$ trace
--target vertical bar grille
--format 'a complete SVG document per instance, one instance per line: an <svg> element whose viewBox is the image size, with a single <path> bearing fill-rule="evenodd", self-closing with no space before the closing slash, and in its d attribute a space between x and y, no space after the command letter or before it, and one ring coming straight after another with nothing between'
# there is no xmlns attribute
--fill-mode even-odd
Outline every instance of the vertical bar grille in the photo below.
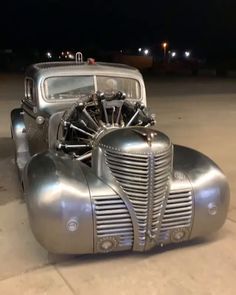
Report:
<svg viewBox="0 0 236 295"><path fill-rule="evenodd" d="M193 201L192 194L191 190L180 190L178 191L174 191L170 192L167 203L164 215L162 221L162 223L160 235L160 239L164 241L169 239L169 233L173 230L181 228L186 228L190 229L192 224L193 206Z"/></svg>
<svg viewBox="0 0 236 295"><path fill-rule="evenodd" d="M152 212L151 233L154 235L159 232L160 229L161 219L166 199L166 194L168 190L169 180L168 182L171 172L172 161L171 152L171 147L166 153L154 157L154 176L153 174L154 179L152 201Z"/></svg>
<svg viewBox="0 0 236 295"><path fill-rule="evenodd" d="M96 231L98 240L102 238L111 237L116 238L118 242L118 247L121 247L123 250L132 248L133 240L133 228L131 219L127 208L122 199L117 195L111 196L104 196L94 197L95 212L96 220Z"/></svg>
<svg viewBox="0 0 236 295"><path fill-rule="evenodd" d="M112 173L123 189L133 206L138 221L139 229L139 242L141 246L144 246L146 242L147 233L156 234L159 229L161 214L165 200L169 175L171 170L171 148L160 155L156 155L152 153L145 155L140 155L124 154L113 151L105 151L106 158L106 162Z"/></svg>

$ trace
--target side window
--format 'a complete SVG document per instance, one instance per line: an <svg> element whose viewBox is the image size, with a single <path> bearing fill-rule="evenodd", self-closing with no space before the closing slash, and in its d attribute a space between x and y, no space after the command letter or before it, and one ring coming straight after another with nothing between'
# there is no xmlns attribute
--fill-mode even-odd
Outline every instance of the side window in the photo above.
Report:
<svg viewBox="0 0 236 295"><path fill-rule="evenodd" d="M35 98L34 83L32 79L28 78L26 78L25 83L25 96L28 102L30 102L32 105L35 101Z"/></svg>

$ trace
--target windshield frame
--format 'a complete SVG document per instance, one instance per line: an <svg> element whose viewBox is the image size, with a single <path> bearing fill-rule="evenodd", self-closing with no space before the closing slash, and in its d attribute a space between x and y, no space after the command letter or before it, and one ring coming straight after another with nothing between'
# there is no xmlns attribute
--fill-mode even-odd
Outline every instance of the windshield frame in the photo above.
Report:
<svg viewBox="0 0 236 295"><path fill-rule="evenodd" d="M109 77L134 80L138 84L139 90L139 96L141 97L135 98L127 98L128 100L133 101L138 101L142 100L143 91L142 89L142 85L139 79L132 77L124 75L120 76L122 75L110 74L108 75L104 73L94 74L95 75L88 74L83 73L82 75L77 74L55 75L51 75L44 78L41 83L41 91L43 99L48 103L57 103L74 102L78 100L80 98L75 98L55 99L49 99L46 94L45 85L46 80L52 78L81 77L93 77L94 83L95 93L100 89L97 89L97 77Z"/></svg>

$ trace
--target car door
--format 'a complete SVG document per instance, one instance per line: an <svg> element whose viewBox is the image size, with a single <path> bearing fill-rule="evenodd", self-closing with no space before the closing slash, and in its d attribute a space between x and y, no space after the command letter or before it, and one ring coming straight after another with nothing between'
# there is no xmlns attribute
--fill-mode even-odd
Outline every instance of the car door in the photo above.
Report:
<svg viewBox="0 0 236 295"><path fill-rule="evenodd" d="M22 102L22 106L24 111L24 119L29 147L30 153L32 155L43 151L47 149L48 144L47 143L47 134L48 126L47 121L41 116L37 101L37 91L36 86L32 78L25 78L25 97Z"/></svg>

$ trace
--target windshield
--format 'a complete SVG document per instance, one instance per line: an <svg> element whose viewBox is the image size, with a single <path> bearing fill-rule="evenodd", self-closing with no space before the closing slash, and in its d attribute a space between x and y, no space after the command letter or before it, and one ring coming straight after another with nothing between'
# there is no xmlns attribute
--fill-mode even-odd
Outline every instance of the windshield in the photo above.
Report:
<svg viewBox="0 0 236 295"><path fill-rule="evenodd" d="M127 98L134 99L139 99L140 97L140 86L138 81L133 79L120 77L97 76L97 89L100 91L107 93L112 93L112 92L116 93L116 92L120 91L125 93Z"/></svg>
<svg viewBox="0 0 236 295"><path fill-rule="evenodd" d="M77 98L81 95L88 94L94 92L94 77L92 76L67 76L65 77L52 77L45 80L44 86L46 97L48 100L69 99Z"/></svg>
<svg viewBox="0 0 236 295"><path fill-rule="evenodd" d="M94 93L98 91L109 93L115 93L119 91L126 93L127 98L134 99L138 99L141 97L140 90L140 85L138 81L130 78L117 77L109 76L95 76L95 80L93 76L66 76L62 77L51 77L46 79L44 83L44 89L47 100L75 99L82 95L86 95Z"/></svg>

